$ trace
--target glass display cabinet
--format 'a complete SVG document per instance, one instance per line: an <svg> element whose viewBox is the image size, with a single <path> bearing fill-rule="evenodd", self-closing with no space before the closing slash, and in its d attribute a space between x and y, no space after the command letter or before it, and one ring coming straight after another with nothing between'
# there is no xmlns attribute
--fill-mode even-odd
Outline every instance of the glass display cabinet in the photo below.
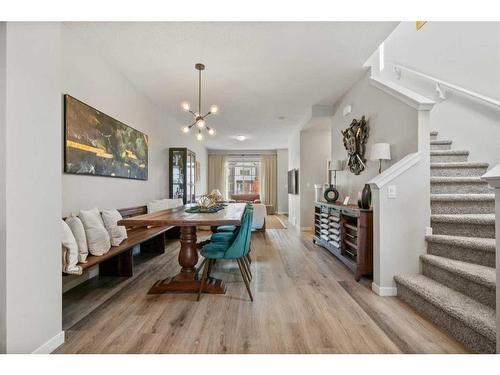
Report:
<svg viewBox="0 0 500 375"><path fill-rule="evenodd" d="M195 201L196 165L196 154L187 148L169 148L169 198L173 199L178 198L182 198L184 203L194 203Z"/></svg>

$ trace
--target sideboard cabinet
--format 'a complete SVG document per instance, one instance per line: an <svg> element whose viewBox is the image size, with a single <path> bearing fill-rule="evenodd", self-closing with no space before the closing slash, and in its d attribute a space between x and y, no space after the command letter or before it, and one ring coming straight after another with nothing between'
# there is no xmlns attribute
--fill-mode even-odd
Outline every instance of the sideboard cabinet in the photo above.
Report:
<svg viewBox="0 0 500 375"><path fill-rule="evenodd" d="M354 272L355 280L359 281L362 275L371 275L373 272L373 211L368 209L362 209L352 205L346 205L331 203L315 202L314 213L315 221L313 242L318 245L323 247L337 257L349 268Z"/></svg>

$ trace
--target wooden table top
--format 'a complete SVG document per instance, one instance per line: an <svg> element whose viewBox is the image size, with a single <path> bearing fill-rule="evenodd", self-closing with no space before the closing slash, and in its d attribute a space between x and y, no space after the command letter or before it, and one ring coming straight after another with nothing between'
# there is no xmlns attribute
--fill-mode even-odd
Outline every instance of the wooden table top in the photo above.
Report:
<svg viewBox="0 0 500 375"><path fill-rule="evenodd" d="M247 203L230 203L223 209L215 213L191 213L185 212L185 209L191 205L188 205L172 209L164 210L148 214L136 216L121 220L117 223L126 227L139 226L208 226L231 225L241 225L241 220Z"/></svg>

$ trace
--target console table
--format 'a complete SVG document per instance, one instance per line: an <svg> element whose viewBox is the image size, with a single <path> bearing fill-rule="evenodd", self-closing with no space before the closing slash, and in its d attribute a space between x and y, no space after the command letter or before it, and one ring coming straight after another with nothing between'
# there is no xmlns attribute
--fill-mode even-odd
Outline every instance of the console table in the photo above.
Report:
<svg viewBox="0 0 500 375"><path fill-rule="evenodd" d="M361 276L366 275L371 275L373 272L373 211L369 209L362 209L354 205L346 205L331 203L319 202L315 202L314 213L315 221L313 242L316 244L325 248L338 258L349 268L354 272L356 281L360 280Z"/></svg>

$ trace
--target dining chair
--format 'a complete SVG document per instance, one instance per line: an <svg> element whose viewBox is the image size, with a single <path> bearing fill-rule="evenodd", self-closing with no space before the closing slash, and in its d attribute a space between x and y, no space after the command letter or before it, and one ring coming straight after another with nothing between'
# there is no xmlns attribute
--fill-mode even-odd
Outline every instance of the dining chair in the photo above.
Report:
<svg viewBox="0 0 500 375"><path fill-rule="evenodd" d="M253 215L253 210L247 208L243 214L242 223L238 230L236 235L232 242L211 242L201 248L201 255L208 259L205 263L199 289L197 301L199 301L202 291L211 268L214 262L219 259L230 260L236 260L241 274L251 301L253 301L253 297L251 291L249 283L251 278L251 275L244 260L250 247L251 235L251 226Z"/></svg>

